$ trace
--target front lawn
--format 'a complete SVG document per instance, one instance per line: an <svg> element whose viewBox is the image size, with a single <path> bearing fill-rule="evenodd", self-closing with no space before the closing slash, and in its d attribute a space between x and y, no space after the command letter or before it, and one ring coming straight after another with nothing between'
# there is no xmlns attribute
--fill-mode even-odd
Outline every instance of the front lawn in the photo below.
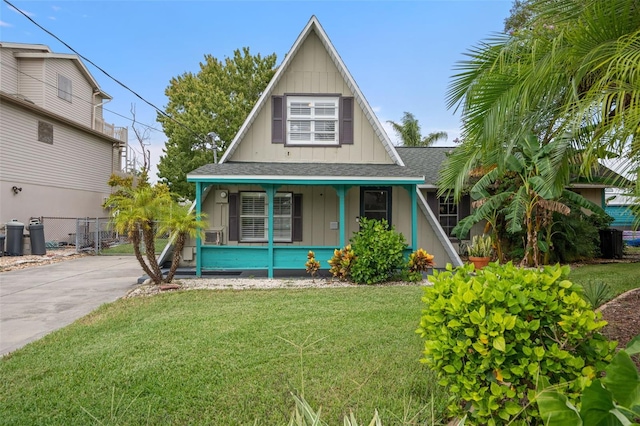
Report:
<svg viewBox="0 0 640 426"><path fill-rule="evenodd" d="M640 263L606 263L604 264L590 264L572 268L569 279L584 286L590 283L602 282L608 285L613 291L613 297L632 289L640 287Z"/></svg>
<svg viewBox="0 0 640 426"><path fill-rule="evenodd" d="M0 399L3 411L0 424L54 424L58 425L113 424L191 424L286 425L295 403L290 393L303 394L314 408L322 408L322 418L330 424L342 424L342 415L353 409L362 422L370 420L376 408L385 424L430 424L432 415L441 419L446 397L429 370L420 363L423 342L415 332L420 320L422 288L415 286L364 286L355 288L245 291L187 291L144 298L124 299L104 306L88 316L0 360Z"/></svg>

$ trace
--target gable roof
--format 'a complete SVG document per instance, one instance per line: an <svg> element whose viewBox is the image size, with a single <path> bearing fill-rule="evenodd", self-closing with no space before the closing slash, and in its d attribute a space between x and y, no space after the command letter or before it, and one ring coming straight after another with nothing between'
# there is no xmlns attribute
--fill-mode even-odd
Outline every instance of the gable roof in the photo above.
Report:
<svg viewBox="0 0 640 426"><path fill-rule="evenodd" d="M48 46L40 44L30 44L6 42L0 42L0 47L13 50L13 56L17 58L57 59L64 59L72 61L91 86L95 93L101 96L102 98L111 100L113 98L102 90L95 79L83 63L78 55L74 54L53 53Z"/></svg>
<svg viewBox="0 0 640 426"><path fill-rule="evenodd" d="M274 89L284 74L303 43L311 32L315 32L327 51L341 75L354 95L354 99L358 103L391 159L399 166L405 165L369 104L323 29L315 15L309 21L298 37L278 68L272 79L267 86L221 159L219 163L225 163L232 155L261 110L268 101Z"/></svg>

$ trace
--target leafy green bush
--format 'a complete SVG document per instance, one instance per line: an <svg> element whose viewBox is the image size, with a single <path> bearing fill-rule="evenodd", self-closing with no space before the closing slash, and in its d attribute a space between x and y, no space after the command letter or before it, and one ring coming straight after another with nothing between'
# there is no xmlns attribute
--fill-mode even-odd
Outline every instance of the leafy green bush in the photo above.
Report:
<svg viewBox="0 0 640 426"><path fill-rule="evenodd" d="M542 424L535 402L537 391L551 384L566 384L568 399L573 401L586 383L605 367L607 361L611 360L615 344L608 341L597 331L606 324L581 296L581 287L568 281L569 267L549 266L541 271L517 268L511 263L500 265L494 263L479 272L469 265L453 270L449 264L444 272L435 271L429 278L434 286L425 288L423 300L426 305L417 331L425 340L424 362L438 373L441 385L446 386L452 395L449 408L451 414L459 418L467 416L466 424L496 425L501 424Z"/></svg>
<svg viewBox="0 0 640 426"><path fill-rule="evenodd" d="M404 251L407 247L404 236L393 229L386 220L373 220L365 218L360 218L360 229L350 240L355 257L350 270L351 279L357 283L373 284L387 281L394 275L406 268L404 257Z"/></svg>
<svg viewBox="0 0 640 426"><path fill-rule="evenodd" d="M613 220L610 216L594 214L587 215L581 210L579 206L567 201L566 203L571 209L571 213L566 216L558 214L554 214L554 218L552 242L551 261L555 261L563 263L569 263L585 259L590 259L600 255L600 243L599 230L606 229Z"/></svg>

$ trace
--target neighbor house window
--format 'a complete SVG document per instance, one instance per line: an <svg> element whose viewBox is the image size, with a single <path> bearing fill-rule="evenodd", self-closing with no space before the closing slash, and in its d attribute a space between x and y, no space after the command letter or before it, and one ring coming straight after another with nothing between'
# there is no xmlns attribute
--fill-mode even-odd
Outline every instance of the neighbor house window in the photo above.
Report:
<svg viewBox="0 0 640 426"><path fill-rule="evenodd" d="M454 201L454 196L443 196L439 198L439 221L442 228L448 237L452 237L451 232L458 222L458 205Z"/></svg>
<svg viewBox="0 0 640 426"><path fill-rule="evenodd" d="M287 144L333 145L338 145L339 141L339 117L338 113L339 109L339 97L309 97L287 96Z"/></svg>
<svg viewBox="0 0 640 426"><path fill-rule="evenodd" d="M268 240L268 198L266 192L242 192L240 195L240 241L245 242L263 242ZM292 242L293 198L293 193L276 193L274 197L274 211L273 228L274 241L281 242Z"/></svg>
<svg viewBox="0 0 640 426"><path fill-rule="evenodd" d="M49 123L41 121L38 121L38 141L44 142L49 144L53 144L53 125Z"/></svg>
<svg viewBox="0 0 640 426"><path fill-rule="evenodd" d="M58 97L72 103L72 80L62 75L58 74Z"/></svg>

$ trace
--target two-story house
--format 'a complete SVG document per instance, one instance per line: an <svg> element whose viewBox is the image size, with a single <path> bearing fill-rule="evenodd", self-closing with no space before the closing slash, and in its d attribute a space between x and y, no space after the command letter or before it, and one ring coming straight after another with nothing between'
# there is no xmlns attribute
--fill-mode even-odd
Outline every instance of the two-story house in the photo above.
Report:
<svg viewBox="0 0 640 426"><path fill-rule="evenodd" d="M219 162L206 165L188 174L187 179L196 185L196 210L207 214L209 229L204 240L197 240L183 250L183 266L195 267L198 277L204 271L266 271L270 277L280 270L303 269L308 250L313 250L322 267L326 268L335 248L344 247L359 228L359 217L385 219L405 236L410 251L422 248L435 255L437 266L462 264L455 248L430 208L426 197L425 176L421 170L410 166L393 144L316 17L312 17L292 46L269 84Z"/></svg>
<svg viewBox="0 0 640 426"><path fill-rule="evenodd" d="M109 214L101 207L111 191L107 183L111 174L121 172L126 168L128 146L127 128L117 127L103 121L103 105L113 99L103 91L77 55L53 53L47 46L41 45L0 42L0 220L2 224L15 219L26 224L34 217L103 217Z"/></svg>

